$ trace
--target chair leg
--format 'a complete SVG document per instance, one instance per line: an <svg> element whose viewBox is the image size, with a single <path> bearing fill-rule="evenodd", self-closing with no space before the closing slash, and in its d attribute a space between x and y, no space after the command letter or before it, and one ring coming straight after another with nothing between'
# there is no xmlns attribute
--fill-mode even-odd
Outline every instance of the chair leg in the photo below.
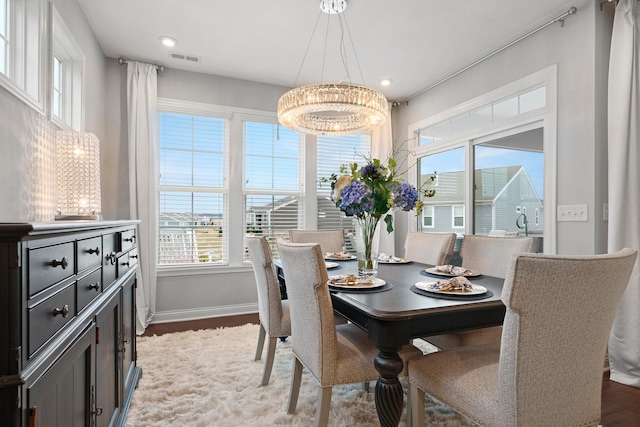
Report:
<svg viewBox="0 0 640 427"><path fill-rule="evenodd" d="M255 356L254 361L257 361L261 359L266 333L266 331L262 324L263 323L260 323L259 336L258 343Z"/></svg>
<svg viewBox="0 0 640 427"><path fill-rule="evenodd" d="M331 401L332 387L320 387L318 395L318 404L315 423L315 427L326 427L328 423Z"/></svg>
<svg viewBox="0 0 640 427"><path fill-rule="evenodd" d="M272 370L274 360L277 341L277 337L269 337L267 347L267 357L265 363L263 376L261 386L265 386L268 384Z"/></svg>
<svg viewBox="0 0 640 427"><path fill-rule="evenodd" d="M370 390L370 384L369 382L365 382L363 383L362 383L364 391L368 393Z"/></svg>
<svg viewBox="0 0 640 427"><path fill-rule="evenodd" d="M406 423L407 427L413 427L412 412L411 391L411 386L407 385L406 410Z"/></svg>
<svg viewBox="0 0 640 427"><path fill-rule="evenodd" d="M412 384L410 386L409 398L410 400L412 421L411 424L412 427L424 427L425 413L425 393Z"/></svg>
<svg viewBox="0 0 640 427"><path fill-rule="evenodd" d="M293 372L291 379L290 396L288 405L287 414L294 414L297 404L301 381L301 378L303 366L298 359L294 357L294 361Z"/></svg>

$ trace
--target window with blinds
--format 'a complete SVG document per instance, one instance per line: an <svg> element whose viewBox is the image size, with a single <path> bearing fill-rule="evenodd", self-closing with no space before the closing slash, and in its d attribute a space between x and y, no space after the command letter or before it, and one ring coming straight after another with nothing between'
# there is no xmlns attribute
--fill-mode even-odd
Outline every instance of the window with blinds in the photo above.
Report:
<svg viewBox="0 0 640 427"><path fill-rule="evenodd" d="M225 180L225 145L227 129L227 120L222 118L160 112L160 164L158 256L158 265L183 264L226 264L228 260L228 223L226 202L227 196L224 184Z"/></svg>
<svg viewBox="0 0 640 427"><path fill-rule="evenodd" d="M304 137L298 133L282 127L278 129L275 123L244 121L244 218L246 235L255 235L266 236L276 257L277 253L275 242L278 237L287 237L290 229L304 228L304 203L302 190ZM245 249L244 260L249 261L249 254Z"/></svg>
<svg viewBox="0 0 640 427"><path fill-rule="evenodd" d="M333 174L339 174L341 164L356 163L362 166L370 156L371 136L366 134L360 135L332 136L317 136L317 179L318 187L317 191L318 203L318 209L317 226L319 230L328 229L342 229L347 230L347 249L350 249L349 233L354 234L356 225L354 218L346 216L335 204L331 199L331 188L329 182L322 182L323 178L328 179Z"/></svg>

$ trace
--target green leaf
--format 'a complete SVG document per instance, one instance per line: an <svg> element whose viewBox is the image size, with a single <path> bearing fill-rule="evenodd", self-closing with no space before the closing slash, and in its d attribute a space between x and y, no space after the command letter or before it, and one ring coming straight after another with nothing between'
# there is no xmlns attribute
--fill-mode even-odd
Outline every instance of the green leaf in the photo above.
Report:
<svg viewBox="0 0 640 427"><path fill-rule="evenodd" d="M384 219L385 222L387 226L387 232L389 233L393 232L393 217L390 215L386 215Z"/></svg>
<svg viewBox="0 0 640 427"><path fill-rule="evenodd" d="M395 160L393 158L389 158L388 163L389 167L391 168L395 168L397 164Z"/></svg>

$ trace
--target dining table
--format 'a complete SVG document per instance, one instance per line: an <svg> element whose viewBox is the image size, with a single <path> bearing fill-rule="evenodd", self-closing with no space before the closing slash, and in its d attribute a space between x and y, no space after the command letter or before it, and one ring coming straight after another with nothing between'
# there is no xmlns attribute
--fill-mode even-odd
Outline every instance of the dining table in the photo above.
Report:
<svg viewBox="0 0 640 427"><path fill-rule="evenodd" d="M401 348L416 338L428 338L428 336L500 325L503 321L506 309L501 300L501 295L504 279L479 274L468 279L474 284L487 288L485 293L470 296L428 292L414 286L419 282L434 282L444 277L427 272L435 266L401 260L398 262L379 263L376 277L383 280L385 285L374 288L337 288L329 286L334 311L338 313L366 332L379 351L372 362L379 374L375 389L375 403L380 425L384 427L397 426L401 417L403 405L403 388L397 376L403 371L403 362L398 353ZM347 260L332 260L327 263L329 276L357 274L356 258ZM286 281L280 264L277 259L275 263L283 294L286 299Z"/></svg>

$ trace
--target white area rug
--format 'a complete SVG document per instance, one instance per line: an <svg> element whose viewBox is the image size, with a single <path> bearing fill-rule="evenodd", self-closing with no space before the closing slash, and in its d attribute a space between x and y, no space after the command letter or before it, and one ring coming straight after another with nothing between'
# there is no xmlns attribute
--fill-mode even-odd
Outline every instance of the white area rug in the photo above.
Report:
<svg viewBox="0 0 640 427"><path fill-rule="evenodd" d="M144 372L135 392L126 423L127 427L156 426L213 426L217 427L258 426L312 426L314 420L318 388L317 384L308 372L304 370L296 414L286 415L293 356L290 349L290 338L285 342L278 341L274 365L269 385L258 388L264 367L264 361L253 361L259 330L257 325L249 324L238 327L182 332L150 337L138 337L138 364ZM333 387L329 426L379 426L375 409L374 396L375 383L371 383L370 392L365 391L362 384ZM472 426L470 422L443 404L426 401L426 426ZM406 426L404 412L400 425ZM263 359L267 357L265 344Z"/></svg>

